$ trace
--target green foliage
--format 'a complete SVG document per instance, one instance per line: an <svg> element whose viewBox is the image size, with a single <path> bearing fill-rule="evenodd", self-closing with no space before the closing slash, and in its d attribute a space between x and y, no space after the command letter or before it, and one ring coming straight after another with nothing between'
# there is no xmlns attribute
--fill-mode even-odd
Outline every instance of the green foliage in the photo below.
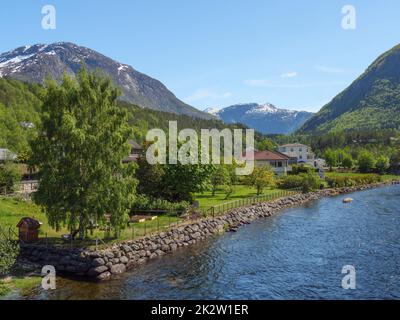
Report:
<svg viewBox="0 0 400 320"><path fill-rule="evenodd" d="M142 194L136 197L132 207L133 210L167 210L173 212L182 212L188 209L190 205L188 202L184 201L173 203L163 199L149 197Z"/></svg>
<svg viewBox="0 0 400 320"><path fill-rule="evenodd" d="M256 148L260 151L270 150L274 150L276 146L276 145L271 139L267 138L266 138L257 143Z"/></svg>
<svg viewBox="0 0 400 320"><path fill-rule="evenodd" d="M182 201L187 201L192 202L194 199L194 193L206 191L209 187L210 177L214 169L213 165L205 164L188 164L184 165L178 162L177 164L170 164L162 165L165 173L163 177L161 193L165 199L173 202Z"/></svg>
<svg viewBox="0 0 400 320"><path fill-rule="evenodd" d="M300 175L302 178L302 183L301 187L303 192L305 193L316 190L321 188L322 181L321 180L318 174L310 172L310 173Z"/></svg>
<svg viewBox="0 0 400 320"><path fill-rule="evenodd" d="M39 113L41 101L38 97L43 93L39 86L35 85L28 85L15 80L0 78L0 147L9 149L18 153L29 148L29 141L35 136L36 132L34 129L24 128L21 125L22 122L29 122L37 125L40 120Z"/></svg>
<svg viewBox="0 0 400 320"><path fill-rule="evenodd" d="M215 193L218 187L221 186L231 185L231 177L228 166L227 165L221 164L219 165L215 165L215 168L211 174L210 181L211 186L212 196L215 196Z"/></svg>
<svg viewBox="0 0 400 320"><path fill-rule="evenodd" d="M144 154L137 159L138 167L136 171L135 175L138 181L137 189L138 193L147 195L155 198L160 197L163 187L163 178L165 174L164 170L162 165L158 164L153 165L148 163Z"/></svg>
<svg viewBox="0 0 400 320"><path fill-rule="evenodd" d="M0 192L1 194L10 193L14 192L16 187L17 183L21 181L21 175L16 165L8 162L4 164L0 164Z"/></svg>
<svg viewBox="0 0 400 320"><path fill-rule="evenodd" d="M177 164L160 164L152 165L147 162L145 154L138 159L138 169L136 173L136 177L138 181L138 192L151 197L165 199L171 202L177 202L184 201L193 202L193 194L197 192L202 192L210 188L210 177L215 171L215 166L207 164L188 164L184 165L178 162Z"/></svg>
<svg viewBox="0 0 400 320"><path fill-rule="evenodd" d="M400 172L400 149L398 150L396 150L391 157L390 162L390 168L392 171L396 171Z"/></svg>
<svg viewBox="0 0 400 320"><path fill-rule="evenodd" d="M338 162L337 157L337 155L334 150L330 149L327 149L324 154L324 158L326 162L326 163L330 168L331 171L332 169L332 168L337 166Z"/></svg>
<svg viewBox="0 0 400 320"><path fill-rule="evenodd" d="M257 195L260 195L262 192L266 187L270 187L275 185L275 177L274 173L269 166L265 166L261 167L255 167L253 171L250 175L246 176L245 181L246 185L253 187L257 190Z"/></svg>
<svg viewBox="0 0 400 320"><path fill-rule="evenodd" d="M383 174L387 172L390 166L390 159L387 157L383 155L381 155L381 156L377 158L375 166L378 172L378 173Z"/></svg>
<svg viewBox="0 0 400 320"><path fill-rule="evenodd" d="M364 173L368 173L373 171L375 167L376 162L372 153L366 150L365 150L361 152L358 157L358 164L360 172Z"/></svg>
<svg viewBox="0 0 400 320"><path fill-rule="evenodd" d="M301 188L303 184L303 177L299 175L289 175L283 177L277 181L277 186L281 189L292 189Z"/></svg>
<svg viewBox="0 0 400 320"><path fill-rule="evenodd" d="M0 277L8 274L15 263L19 253L19 246L18 242L10 238L5 230L1 229L0 225Z"/></svg>
<svg viewBox="0 0 400 320"><path fill-rule="evenodd" d="M362 174L362 175L340 176L331 176L326 178L326 180L329 186L333 188L353 187L354 186L371 184L381 182L382 180L381 176L374 174Z"/></svg>
<svg viewBox="0 0 400 320"><path fill-rule="evenodd" d="M110 80L82 69L75 80L65 75L60 86L53 81L48 82L46 94L43 101L42 123L39 136L32 144L33 155L32 162L39 170L40 183L34 198L36 203L43 206L51 226L57 229L66 224L71 231L79 228L81 239L85 235L87 228L94 223L105 224L105 213L111 214L110 221L117 235L127 218L127 214L134 198L136 182L132 177L134 170L134 166L122 164L122 159L129 154L130 147L127 142L132 133L127 124L126 112L117 107L116 101L119 91L113 87Z"/></svg>
<svg viewBox="0 0 400 320"><path fill-rule="evenodd" d="M292 172L291 170L290 175L297 175L301 173L307 173L314 172L314 169L309 166L310 165L300 164L294 164L290 167L292 167Z"/></svg>
<svg viewBox="0 0 400 320"><path fill-rule="evenodd" d="M301 130L303 132L330 132L357 129L365 129L369 130L374 129L400 129L400 83L398 74L400 69L399 59L400 53L400 46L397 46L381 56L357 79L346 89L335 97L332 101L323 107L315 116L305 123Z"/></svg>
<svg viewBox="0 0 400 320"><path fill-rule="evenodd" d="M277 182L278 187L282 189L294 189L301 188L303 192L307 192L319 189L322 183L321 179L314 171L309 171L305 173L301 173L297 175L291 175L283 177Z"/></svg>
<svg viewBox="0 0 400 320"><path fill-rule="evenodd" d="M326 180L331 188L336 188L353 187L361 185L365 185L373 183L377 183L382 181L382 179L379 175L373 174L359 174L361 175L343 176L333 176L326 178Z"/></svg>
<svg viewBox="0 0 400 320"><path fill-rule="evenodd" d="M348 155L344 157L342 162L342 166L347 169L351 169L352 168L354 163L353 164L353 160L351 156L349 155Z"/></svg>

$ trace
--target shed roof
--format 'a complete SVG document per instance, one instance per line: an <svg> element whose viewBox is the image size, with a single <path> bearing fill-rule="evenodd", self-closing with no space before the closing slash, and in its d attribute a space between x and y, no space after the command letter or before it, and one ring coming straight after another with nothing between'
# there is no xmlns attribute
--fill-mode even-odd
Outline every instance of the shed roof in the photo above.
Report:
<svg viewBox="0 0 400 320"><path fill-rule="evenodd" d="M37 229L41 226L41 223L38 221L32 218L28 217L23 217L17 225L18 229L23 223L26 223L30 228Z"/></svg>

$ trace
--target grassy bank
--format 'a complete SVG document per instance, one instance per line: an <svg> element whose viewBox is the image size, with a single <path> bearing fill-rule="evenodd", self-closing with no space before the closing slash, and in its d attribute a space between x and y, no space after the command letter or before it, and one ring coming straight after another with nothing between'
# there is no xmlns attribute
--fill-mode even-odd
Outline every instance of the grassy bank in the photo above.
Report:
<svg viewBox="0 0 400 320"><path fill-rule="evenodd" d="M26 295L30 293L34 289L40 285L41 281L41 277L32 276L34 277L12 277L4 279L0 279L0 298L5 296L13 292L17 292L22 295Z"/></svg>
<svg viewBox="0 0 400 320"><path fill-rule="evenodd" d="M213 194L209 191L202 193L196 194L195 198L199 203L201 207L212 206L232 201L237 200L254 197L257 195L255 189L244 185L236 185L233 194L226 200L226 194L222 189L218 189L214 196L211 195ZM278 189L273 188L269 188L264 190L262 194L269 194L274 192Z"/></svg>
<svg viewBox="0 0 400 320"><path fill-rule="evenodd" d="M15 237L18 231L16 226L22 217L32 217L43 223L39 232L39 236L44 242L47 235L47 237L49 242L55 244L63 244L60 237L64 234L68 234L70 232L65 228L61 228L61 230L57 231L51 227L48 223L47 217L43 211L31 201L27 201L16 198L10 198L0 197L0 226L7 231L10 226L14 232ZM119 240L127 240L136 238L168 228L181 220L181 219L175 216L171 216L164 214L160 214L155 220L138 223L131 223L130 226L121 231ZM97 238L101 240L99 244L103 242L108 243L116 241L112 234L107 233L106 231L97 229L93 231L93 233L89 235L87 240L83 242L76 241L74 245L93 245Z"/></svg>
<svg viewBox="0 0 400 320"><path fill-rule="evenodd" d="M46 236L50 244L69 245L61 242L61 235L70 233L65 227L58 231L54 230L48 223L46 216L40 208L30 201L25 201L20 199L0 197L0 226L4 229L12 228L16 237L17 231L16 224L24 217L33 217L42 222L39 235L41 239L45 242ZM140 223L132 223L121 232L119 239L116 239L113 234L108 233L104 230L96 229L91 233L86 241L81 242L77 240L74 245L92 246L96 243L96 239L100 239L99 245L125 240L135 239L146 235L164 230L181 222L181 218L164 214L160 214L155 220L148 221ZM256 189L243 185L235 186L233 194L227 199L224 191L220 188L213 197L211 192L200 193L195 195L196 200L199 201L200 207L204 208L238 200L251 198L256 196ZM327 172L326 177L362 177L364 174L357 173ZM385 181L399 179L399 176L393 175L384 175L380 177ZM280 190L274 188L264 189L263 195L273 194Z"/></svg>

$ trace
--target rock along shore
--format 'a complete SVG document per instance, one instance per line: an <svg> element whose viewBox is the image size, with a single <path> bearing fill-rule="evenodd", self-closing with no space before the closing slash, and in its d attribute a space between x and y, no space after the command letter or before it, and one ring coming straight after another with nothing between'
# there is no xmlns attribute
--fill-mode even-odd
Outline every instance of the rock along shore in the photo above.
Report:
<svg viewBox="0 0 400 320"><path fill-rule="evenodd" d="M25 245L21 246L20 260L38 265L53 265L59 273L66 273L98 280L105 280L134 268L151 260L170 253L226 231L235 231L239 227L260 218L269 217L283 209L301 205L325 197L329 197L356 191L374 188L391 184L400 184L400 181L337 189L326 189L304 194L298 194L278 199L270 202L260 203L250 206L233 209L223 215L213 218L205 218L199 221L176 227L164 232L139 239L117 243L101 250L85 249L69 249L54 247L47 247L35 245Z"/></svg>

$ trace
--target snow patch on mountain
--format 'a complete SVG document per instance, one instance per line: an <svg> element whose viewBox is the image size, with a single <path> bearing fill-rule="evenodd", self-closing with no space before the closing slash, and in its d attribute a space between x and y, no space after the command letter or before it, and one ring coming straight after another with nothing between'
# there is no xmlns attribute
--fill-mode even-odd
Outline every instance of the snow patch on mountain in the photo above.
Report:
<svg viewBox="0 0 400 320"><path fill-rule="evenodd" d="M219 110L215 108L208 108L203 110L217 117L227 123L241 123L249 127L266 134L286 134L294 132L296 130L308 120L313 114L308 112L285 109L281 109L270 103L261 104L253 103L247 104L238 104L224 108Z"/></svg>

